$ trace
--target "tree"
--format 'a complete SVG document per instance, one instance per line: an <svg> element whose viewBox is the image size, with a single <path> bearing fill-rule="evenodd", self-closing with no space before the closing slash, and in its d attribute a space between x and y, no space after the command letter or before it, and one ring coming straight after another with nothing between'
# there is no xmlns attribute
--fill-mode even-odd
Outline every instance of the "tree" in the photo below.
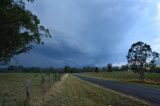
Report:
<svg viewBox="0 0 160 106"><path fill-rule="evenodd" d="M144 81L144 78L145 70L147 62L156 64L157 57L158 59L159 57L159 53L155 52L153 52L150 46L150 45L147 44L139 41L139 42L132 44L131 48L129 49L127 57L128 63L131 66L133 66L137 68L140 75L140 80L143 81Z"/></svg>
<svg viewBox="0 0 160 106"><path fill-rule="evenodd" d="M95 71L95 67L89 66L85 66L85 68L84 66L82 70L85 72L94 72Z"/></svg>
<svg viewBox="0 0 160 106"><path fill-rule="evenodd" d="M128 65L122 65L121 67L121 71L128 71Z"/></svg>
<svg viewBox="0 0 160 106"><path fill-rule="evenodd" d="M64 68L64 72L67 73L69 73L71 71L71 67L69 66L65 66Z"/></svg>
<svg viewBox="0 0 160 106"><path fill-rule="evenodd" d="M108 72L112 72L112 64L108 64L107 67Z"/></svg>
<svg viewBox="0 0 160 106"><path fill-rule="evenodd" d="M112 68L110 72L113 71L120 71L120 67L118 66L112 66Z"/></svg>
<svg viewBox="0 0 160 106"><path fill-rule="evenodd" d="M134 73L138 73L139 71L139 66L135 64L130 64L129 67L129 69L133 71Z"/></svg>
<svg viewBox="0 0 160 106"><path fill-rule="evenodd" d="M41 39L42 36L49 37L51 37L49 33L49 30L44 27L45 26L40 25L40 21L37 17L36 15L32 14L33 13L25 8L25 3L21 0L0 0L0 64L5 64L9 62L11 58L12 58L16 55L29 51L32 47L33 43L39 44L43 44L42 40ZM35 0L27 0L27 1L32 3Z"/></svg>
<svg viewBox="0 0 160 106"><path fill-rule="evenodd" d="M103 72L107 71L107 67L103 67L102 70Z"/></svg>
<svg viewBox="0 0 160 106"><path fill-rule="evenodd" d="M95 70L96 73L99 73L100 71L98 67L96 67Z"/></svg>

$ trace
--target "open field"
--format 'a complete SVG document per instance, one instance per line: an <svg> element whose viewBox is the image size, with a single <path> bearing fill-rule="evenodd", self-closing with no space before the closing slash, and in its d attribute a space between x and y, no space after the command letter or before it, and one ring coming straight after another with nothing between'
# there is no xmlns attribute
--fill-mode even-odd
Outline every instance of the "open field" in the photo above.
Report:
<svg viewBox="0 0 160 106"><path fill-rule="evenodd" d="M144 106L147 105L131 97L126 96L119 94L107 89L102 88L86 82L82 81L75 77L71 75L66 75L64 79L60 82L60 84L56 86L50 94L51 95L48 100L44 106ZM55 90L56 88L56 92Z"/></svg>
<svg viewBox="0 0 160 106"><path fill-rule="evenodd" d="M44 96L48 91L52 85L56 82L55 76L54 74L50 74L50 79L48 74L32 73L1 73L0 76L0 106L23 106L27 105L26 91L25 81L28 79L30 80L30 84L29 89L30 93L29 104L33 105L37 105L41 104L42 100ZM44 85L43 87L41 80L42 82L42 76L44 76Z"/></svg>
<svg viewBox="0 0 160 106"><path fill-rule="evenodd" d="M138 73L128 72L102 72L98 73L92 72L88 72L86 73L81 73L81 75L93 77L105 79L109 80L113 80L125 82L140 83L141 83L139 80L139 75ZM145 80L142 84L146 85L147 86L151 86L160 88L160 74L158 73L145 73Z"/></svg>

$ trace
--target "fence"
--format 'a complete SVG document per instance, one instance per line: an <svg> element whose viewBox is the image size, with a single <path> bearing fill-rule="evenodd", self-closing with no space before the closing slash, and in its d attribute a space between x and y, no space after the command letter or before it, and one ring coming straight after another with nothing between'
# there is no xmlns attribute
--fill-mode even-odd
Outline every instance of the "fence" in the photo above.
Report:
<svg viewBox="0 0 160 106"><path fill-rule="evenodd" d="M31 73L33 74L25 73L15 73L9 74L5 73L7 74L0 74L0 106L27 106L32 104L33 105L38 105L42 103L45 98L45 95L47 92L52 86L55 82L60 81L62 74L58 73Z"/></svg>

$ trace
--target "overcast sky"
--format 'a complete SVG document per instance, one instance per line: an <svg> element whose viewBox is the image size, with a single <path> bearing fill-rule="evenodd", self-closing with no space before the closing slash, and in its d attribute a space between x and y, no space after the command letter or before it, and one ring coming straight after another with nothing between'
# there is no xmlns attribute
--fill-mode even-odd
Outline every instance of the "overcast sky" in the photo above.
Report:
<svg viewBox="0 0 160 106"><path fill-rule="evenodd" d="M52 66L57 67L62 67L68 65L77 67L89 65L98 66L104 66L109 63L116 65L124 64L127 62L126 57L128 50L132 44L138 41L142 41L150 44L153 50L160 52L160 2L157 0L35 0L34 4L27 3L27 8L37 15L41 21L41 24L47 27L53 37L52 39L44 39L46 45L37 45L28 53L22 54L17 57L20 65L29 66L33 66L48 67ZM13 60L12 63L16 63Z"/></svg>

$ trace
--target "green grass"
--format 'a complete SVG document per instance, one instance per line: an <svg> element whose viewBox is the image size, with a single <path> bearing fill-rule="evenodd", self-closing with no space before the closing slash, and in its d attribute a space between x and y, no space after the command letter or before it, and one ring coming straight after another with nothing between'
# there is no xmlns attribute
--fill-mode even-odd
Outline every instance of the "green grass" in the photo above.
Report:
<svg viewBox="0 0 160 106"><path fill-rule="evenodd" d="M88 72L90 73L81 73L81 75L93 77L105 79L110 80L114 80L123 82L127 82L141 84L146 85L144 86L149 86L156 87L160 88L160 74L156 73L145 73L145 81L142 83L139 81L139 75L138 73L128 72L102 72L98 73L92 72Z"/></svg>
<svg viewBox="0 0 160 106"><path fill-rule="evenodd" d="M27 103L25 91L25 81L26 79L30 79L31 80L30 93L30 98L29 103L32 105L36 105L41 104L43 95L42 92L42 88L41 84L42 76L44 76L45 80L44 92L46 93L48 91L49 87L49 76L47 74L33 73L0 73L0 106L23 106L28 105L25 103ZM52 73L51 76L51 84L53 84L55 82L54 77L55 77Z"/></svg>
<svg viewBox="0 0 160 106"><path fill-rule="evenodd" d="M143 103L134 99L131 97L125 96L107 89L102 88L86 82L82 81L75 77L71 75L68 75L63 79L59 85L57 85L53 91L52 90L48 100L44 105L45 106L144 106L147 105ZM55 91L56 88L56 93Z"/></svg>

